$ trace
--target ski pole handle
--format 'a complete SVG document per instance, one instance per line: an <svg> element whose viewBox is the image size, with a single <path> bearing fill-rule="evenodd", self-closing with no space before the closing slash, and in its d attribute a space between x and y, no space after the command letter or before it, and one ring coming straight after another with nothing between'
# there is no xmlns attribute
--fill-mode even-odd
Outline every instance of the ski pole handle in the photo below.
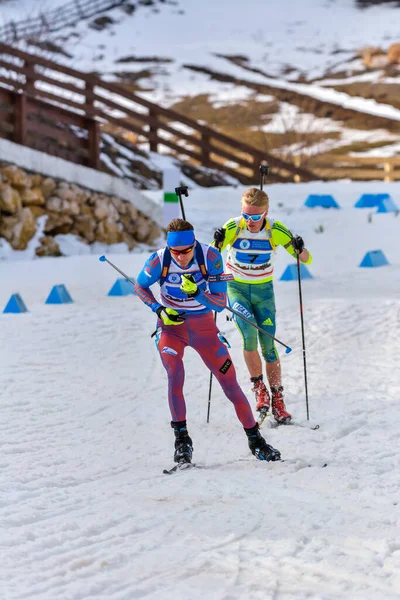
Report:
<svg viewBox="0 0 400 600"><path fill-rule="evenodd" d="M260 188L261 192L263 190L264 178L266 175L268 178L269 172L269 165L265 164L260 164L259 168L260 172Z"/></svg>
<svg viewBox="0 0 400 600"><path fill-rule="evenodd" d="M186 219L182 197L183 194L186 197L188 197L188 187L186 186L180 186L175 188L175 192L178 196L180 204L183 219L186 220Z"/></svg>

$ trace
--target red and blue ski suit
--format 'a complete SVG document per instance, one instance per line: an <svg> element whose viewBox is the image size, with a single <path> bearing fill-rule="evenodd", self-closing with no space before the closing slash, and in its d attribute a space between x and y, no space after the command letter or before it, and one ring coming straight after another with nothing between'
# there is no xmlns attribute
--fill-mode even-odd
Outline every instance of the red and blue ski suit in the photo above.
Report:
<svg viewBox="0 0 400 600"><path fill-rule="evenodd" d="M237 381L235 369L227 348L218 336L219 332L214 320L212 311L222 312L226 305L226 283L223 279L223 263L221 255L214 247L201 244L202 254L205 264L199 264L197 251L188 266L181 268L171 257L168 269L163 264L165 248L156 252L149 257L137 278L135 288L138 297L155 312L161 306L172 308L185 315L185 321L179 325L166 325L158 318L157 325L160 336L157 344L163 366L166 370L168 378L168 397L172 421L177 422L186 420L186 407L183 391L185 373L183 362L184 349L188 346L196 350L208 368L219 382L226 396L233 404L237 415L244 428L252 428L256 423L250 405ZM200 292L196 297L189 296L180 290L183 274L192 274ZM149 287L158 282L160 286L160 303L155 298Z"/></svg>

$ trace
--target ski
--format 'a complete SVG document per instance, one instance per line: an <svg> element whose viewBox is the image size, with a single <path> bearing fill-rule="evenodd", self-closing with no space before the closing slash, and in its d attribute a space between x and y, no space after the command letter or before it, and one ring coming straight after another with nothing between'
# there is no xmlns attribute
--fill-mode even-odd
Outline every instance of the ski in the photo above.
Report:
<svg viewBox="0 0 400 600"><path fill-rule="evenodd" d="M165 469L163 470L163 474L170 475L175 473L179 471L186 470L193 468L196 466L194 463L180 462L182 463L177 463L175 466L170 469Z"/></svg>
<svg viewBox="0 0 400 600"><path fill-rule="evenodd" d="M319 424L314 424L303 422L303 423L291 420L289 423L280 423L274 420L268 420L269 424L271 428L284 427L299 427L309 429L315 431L321 428ZM258 419L258 423L261 428L266 419L273 415L269 411L265 414L261 414L260 410L260 415Z"/></svg>
<svg viewBox="0 0 400 600"><path fill-rule="evenodd" d="M179 463L175 465L170 469L164 469L163 474L167 475L171 475L178 472L194 468L206 468L210 469L228 466L237 462L252 462L252 460L245 458L226 463L205 465L197 465L194 463ZM306 462L300 459L285 459L283 458L277 461L262 461L268 463L268 465L286 463L286 465L293 465L299 468L295 470L300 470L304 468L310 468L315 467L320 468L324 468L328 466L328 462L322 462L318 464L314 464Z"/></svg>
<svg viewBox="0 0 400 600"><path fill-rule="evenodd" d="M294 421L290 421L289 423L279 423L277 422L273 425L277 427L280 426L286 427L284 426L293 427L299 427L309 429L314 431L319 429L321 425L317 424L313 425L310 423L302 423Z"/></svg>
<svg viewBox="0 0 400 600"><path fill-rule="evenodd" d="M311 463L300 464L302 461L298 459L282 459L279 462L296 465L300 468L298 469L315 467L322 468L326 468L329 464L326 462L318 464L309 464Z"/></svg>
<svg viewBox="0 0 400 600"><path fill-rule="evenodd" d="M321 425L317 424L313 425L309 423L300 423L295 421L288 424L290 427L291 425L294 426L301 427L315 431L319 429Z"/></svg>

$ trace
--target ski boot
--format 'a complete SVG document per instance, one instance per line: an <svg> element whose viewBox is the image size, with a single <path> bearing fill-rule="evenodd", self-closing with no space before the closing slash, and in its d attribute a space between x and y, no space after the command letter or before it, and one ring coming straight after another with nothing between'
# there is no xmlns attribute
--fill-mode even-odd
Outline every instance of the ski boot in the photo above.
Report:
<svg viewBox="0 0 400 600"><path fill-rule="evenodd" d="M279 424L289 424L292 418L290 414L286 410L285 404L283 398L283 387L281 386L279 387L271 387L272 401L272 412L275 419Z"/></svg>
<svg viewBox="0 0 400 600"><path fill-rule="evenodd" d="M258 422L261 423L264 421L269 414L271 406L270 396L266 387L263 381L263 376L262 375L255 377L251 377L251 381L253 385L252 391L255 392L256 402L256 409L259 414Z"/></svg>
<svg viewBox="0 0 400 600"><path fill-rule="evenodd" d="M258 424L248 429L245 428L245 432L248 438L249 447L252 453L258 460L273 461L277 461L281 460L281 455L279 451L268 444L267 444L265 440L260 433Z"/></svg>
<svg viewBox="0 0 400 600"><path fill-rule="evenodd" d="M256 402L256 410L261 411L262 409L266 409L267 413L270 408L270 398L269 393L263 381L263 376L261 375L256 377L251 377L251 381L253 385L252 391L255 392Z"/></svg>
<svg viewBox="0 0 400 600"><path fill-rule="evenodd" d="M175 445L174 462L179 463L191 463L193 451L193 444L186 427L186 419L185 421L175 422L171 422L171 426L174 430L175 438Z"/></svg>

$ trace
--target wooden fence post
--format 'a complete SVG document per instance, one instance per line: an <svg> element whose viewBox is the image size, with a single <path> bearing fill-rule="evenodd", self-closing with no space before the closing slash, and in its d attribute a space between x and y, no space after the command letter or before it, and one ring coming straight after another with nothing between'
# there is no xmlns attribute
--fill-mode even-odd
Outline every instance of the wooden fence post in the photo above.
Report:
<svg viewBox="0 0 400 600"><path fill-rule="evenodd" d="M94 106L94 84L88 81L85 81L85 103L89 107L85 109L85 113L91 115L89 116L93 116L93 112L91 110Z"/></svg>
<svg viewBox="0 0 400 600"><path fill-rule="evenodd" d="M385 175L384 176L384 180L385 182L389 182L394 180L393 176L394 166L391 162L385 162L384 165L384 171Z"/></svg>
<svg viewBox="0 0 400 600"><path fill-rule="evenodd" d="M18 39L18 32L16 23L13 21L10 22L10 27L12 31L13 38L13 42L16 42Z"/></svg>
<svg viewBox="0 0 400 600"><path fill-rule="evenodd" d="M99 124L94 118L93 112L94 104L94 86L92 82L86 81L85 84L85 102L87 106L84 113L89 116L85 120L88 136L88 166L99 171L100 165L100 150L101 140Z"/></svg>
<svg viewBox="0 0 400 600"><path fill-rule="evenodd" d="M158 141L157 143L158 128L157 126L151 123L149 125L149 141L150 151L154 152L158 152ZM149 118L157 120L157 113L151 108L149 108Z"/></svg>
<svg viewBox="0 0 400 600"><path fill-rule="evenodd" d="M46 18L44 13L41 13L40 17L42 28L42 29L40 33L45 32L47 32L49 29L49 25Z"/></svg>
<svg viewBox="0 0 400 600"><path fill-rule="evenodd" d="M260 174L260 165L263 163L264 159L257 155L252 155L253 163L252 168L253 174L252 178L254 182L257 182L259 178Z"/></svg>
<svg viewBox="0 0 400 600"><path fill-rule="evenodd" d="M14 133L13 137L16 144L26 145L27 139L27 128L28 106L28 97L24 94L19 94L15 96L14 115Z"/></svg>
<svg viewBox="0 0 400 600"><path fill-rule="evenodd" d="M25 90L27 94L32 93L33 93L35 85L35 63L25 59L24 63L25 71L26 69L27 73L25 76Z"/></svg>
<svg viewBox="0 0 400 600"><path fill-rule="evenodd" d="M88 166L99 171L100 167L100 130L98 121L92 118L86 119L88 135Z"/></svg>
<svg viewBox="0 0 400 600"><path fill-rule="evenodd" d="M201 135L201 144L202 166L206 167L206 168L210 167L210 152L209 148L210 144L210 135L207 133L202 132Z"/></svg>
<svg viewBox="0 0 400 600"><path fill-rule="evenodd" d="M294 156L294 164L296 168L299 168L301 165L301 158L299 155L295 155L297 156ZM301 176L297 173L295 173L294 176L294 182L297 183L301 182Z"/></svg>

